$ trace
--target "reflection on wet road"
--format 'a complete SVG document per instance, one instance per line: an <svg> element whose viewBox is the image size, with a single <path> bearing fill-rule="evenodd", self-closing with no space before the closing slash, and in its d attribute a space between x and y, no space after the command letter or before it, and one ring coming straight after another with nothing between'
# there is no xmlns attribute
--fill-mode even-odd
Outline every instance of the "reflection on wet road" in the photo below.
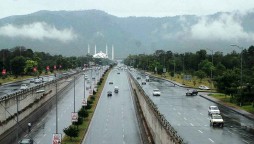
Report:
<svg viewBox="0 0 254 144"><path fill-rule="evenodd" d="M246 128L246 126L254 126L254 121L247 118L225 107L219 105L218 106L222 114L221 114L225 122L224 128L211 127L208 114L208 107L211 105L217 105L214 103L203 98L199 96L185 96L186 89L178 86L174 87L172 83L154 78L152 78L150 82L145 85L141 85L141 81L144 80L145 76L137 72L132 72L135 78L141 75L142 79L138 80L140 84L143 88L146 93L153 101L158 107L160 111L177 131L180 136L184 139L184 142L192 144L207 144L211 143L232 144L248 144L254 143L254 132ZM160 89L162 95L158 97L152 95L152 90L156 88Z"/></svg>

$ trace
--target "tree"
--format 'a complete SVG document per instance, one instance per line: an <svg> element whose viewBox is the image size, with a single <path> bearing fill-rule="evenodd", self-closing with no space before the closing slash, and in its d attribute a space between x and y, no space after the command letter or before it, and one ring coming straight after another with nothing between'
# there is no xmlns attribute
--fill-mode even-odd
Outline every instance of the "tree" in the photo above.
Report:
<svg viewBox="0 0 254 144"><path fill-rule="evenodd" d="M36 61L30 60L26 60L25 65L26 63L24 70L25 74L31 74L33 72L33 68L38 66L38 63Z"/></svg>
<svg viewBox="0 0 254 144"><path fill-rule="evenodd" d="M220 92L223 92L230 95L232 94L236 94L237 93L237 89L240 85L240 82L239 69L236 69L232 70L227 70L220 76L219 76L215 79L217 88Z"/></svg>
<svg viewBox="0 0 254 144"><path fill-rule="evenodd" d="M200 80L201 82L202 80L202 79L206 77L206 73L204 71L200 70L199 70L195 72L195 74Z"/></svg>
<svg viewBox="0 0 254 144"><path fill-rule="evenodd" d="M211 62L206 59L206 60L201 61L199 64L199 68L203 71L204 71L208 76L213 69L214 71L214 67L212 63L213 62Z"/></svg>
<svg viewBox="0 0 254 144"><path fill-rule="evenodd" d="M24 73L24 70L26 63L25 64L26 59L22 56L18 56L13 59L11 61L12 70L14 75L16 76L20 75Z"/></svg>

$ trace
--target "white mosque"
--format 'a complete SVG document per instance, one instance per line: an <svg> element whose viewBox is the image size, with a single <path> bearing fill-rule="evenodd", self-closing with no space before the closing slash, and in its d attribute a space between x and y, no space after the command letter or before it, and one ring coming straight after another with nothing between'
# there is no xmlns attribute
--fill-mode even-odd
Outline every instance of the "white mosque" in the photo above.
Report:
<svg viewBox="0 0 254 144"><path fill-rule="evenodd" d="M98 54L96 50L96 44L95 46L95 51L93 57L94 58L101 58L108 59L109 58L108 55L108 48L106 44L106 53L103 53L101 50ZM112 45L112 60L114 60L114 48ZM90 48L88 44L88 55L90 52Z"/></svg>

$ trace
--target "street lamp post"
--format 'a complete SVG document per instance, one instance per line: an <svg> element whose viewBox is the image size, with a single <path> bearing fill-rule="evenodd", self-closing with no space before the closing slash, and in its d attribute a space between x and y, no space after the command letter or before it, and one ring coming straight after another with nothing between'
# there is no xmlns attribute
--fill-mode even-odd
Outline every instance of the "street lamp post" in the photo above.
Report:
<svg viewBox="0 0 254 144"><path fill-rule="evenodd" d="M241 90L242 88L242 81L243 77L242 79L243 75L243 67L242 69L243 65L243 61L242 58L243 60L242 55L243 51L243 47L241 47L237 45L230 45L230 46L239 48L241 51Z"/></svg>
<svg viewBox="0 0 254 144"><path fill-rule="evenodd" d="M57 104L58 98L57 100L58 95L57 88L57 81L56 83L56 134L58 134L58 115Z"/></svg>
<svg viewBox="0 0 254 144"><path fill-rule="evenodd" d="M74 75L74 114L75 112L75 79L76 79Z"/></svg>
<svg viewBox="0 0 254 144"><path fill-rule="evenodd" d="M241 96L242 94L243 79L243 62L242 58L243 60L242 56L243 52L243 47L238 46L238 45L233 44L229 46L236 47L241 50L241 76L240 80L241 79L240 81L241 85L240 83L241 87L240 85L241 89ZM241 107L241 103L240 101L240 105Z"/></svg>
<svg viewBox="0 0 254 144"><path fill-rule="evenodd" d="M211 51L212 53L212 65L213 63L213 50L207 48L207 50ZM212 68L211 71L211 80L213 77Z"/></svg>

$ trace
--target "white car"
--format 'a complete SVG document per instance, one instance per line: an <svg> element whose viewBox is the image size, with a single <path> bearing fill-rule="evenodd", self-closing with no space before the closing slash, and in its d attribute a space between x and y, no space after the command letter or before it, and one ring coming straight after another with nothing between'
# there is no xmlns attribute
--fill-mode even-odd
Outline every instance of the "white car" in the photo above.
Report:
<svg viewBox="0 0 254 144"><path fill-rule="evenodd" d="M154 89L153 92L153 96L160 96L161 94L162 93L158 90L160 89Z"/></svg>
<svg viewBox="0 0 254 144"><path fill-rule="evenodd" d="M21 84L20 90L24 90L28 88L27 84Z"/></svg>
<svg viewBox="0 0 254 144"><path fill-rule="evenodd" d="M199 89L204 90L210 90L210 88L204 85L200 85L199 88Z"/></svg>
<svg viewBox="0 0 254 144"><path fill-rule="evenodd" d="M41 83L41 80L37 78L37 79L34 80L35 85L36 84Z"/></svg>
<svg viewBox="0 0 254 144"><path fill-rule="evenodd" d="M120 92L119 91L119 90L118 86L115 86L114 91L116 93Z"/></svg>
<svg viewBox="0 0 254 144"><path fill-rule="evenodd" d="M209 115L216 114L220 114L220 111L218 107L216 106L209 106L208 113Z"/></svg>
<svg viewBox="0 0 254 144"><path fill-rule="evenodd" d="M210 118L210 126L214 126L213 127L217 125L221 127L225 126L224 125L224 121L221 115L217 114L212 114Z"/></svg>

